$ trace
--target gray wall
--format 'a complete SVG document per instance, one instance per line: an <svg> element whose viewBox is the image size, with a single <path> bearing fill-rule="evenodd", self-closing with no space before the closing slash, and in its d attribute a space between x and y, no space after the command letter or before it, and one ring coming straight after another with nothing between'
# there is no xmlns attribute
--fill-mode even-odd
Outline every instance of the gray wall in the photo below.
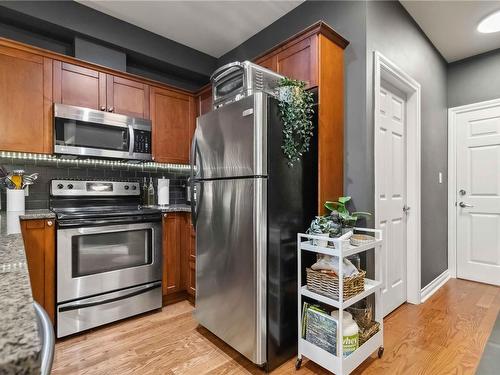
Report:
<svg viewBox="0 0 500 375"><path fill-rule="evenodd" d="M177 82L179 86L187 89L198 88L206 84L216 65L216 58L118 19L72 1L0 1L0 36L9 38L65 54L72 55L73 51L73 41L75 37L83 37L88 40L127 54L127 72L129 57L133 62L135 68L132 73L152 71L149 77L154 76L160 79L168 77L166 83Z"/></svg>
<svg viewBox="0 0 500 375"><path fill-rule="evenodd" d="M422 133L421 164L422 177L421 194L422 234L421 238L422 264L421 286L423 287L447 269L447 183L438 184L438 173L443 172L443 178L447 176L447 68L444 60L399 2L385 1L367 3L367 108L368 118L366 130L369 135L368 156L373 155L373 51L377 50L395 63L413 78L420 83L422 91L421 114ZM373 172L364 177L372 198L374 189ZM369 160L368 170L373 171L373 161Z"/></svg>
<svg viewBox="0 0 500 375"><path fill-rule="evenodd" d="M397 1L379 2L335 2L307 1L219 59L218 66L233 60L251 59L318 20L323 20L351 42L345 52L345 169L344 182L345 194L352 195L355 209L374 212L373 113L373 51L378 50L397 64L421 84L422 88L422 281L422 288L447 268L447 194L446 181L438 185L438 172L447 175L447 94L446 90L447 72L446 63L413 20Z"/></svg>
<svg viewBox="0 0 500 375"><path fill-rule="evenodd" d="M369 147L368 133L366 129L366 33L366 3L362 2L340 1L307 1L296 8L219 59L219 65L235 60L251 59L319 20L323 20L351 42L345 51L345 143L344 188L345 194L352 196L356 210L373 211L373 195L370 189L369 177L373 172L372 166L367 161L373 157L366 152Z"/></svg>
<svg viewBox="0 0 500 375"><path fill-rule="evenodd" d="M462 60L449 64L448 69L448 107L453 107L494 99L500 98L500 49L496 50Z"/></svg>

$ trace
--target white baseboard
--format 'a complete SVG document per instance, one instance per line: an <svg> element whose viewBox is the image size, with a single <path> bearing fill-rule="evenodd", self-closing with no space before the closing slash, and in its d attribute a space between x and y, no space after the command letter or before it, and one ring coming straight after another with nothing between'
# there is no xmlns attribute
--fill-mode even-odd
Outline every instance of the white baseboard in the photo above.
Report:
<svg viewBox="0 0 500 375"><path fill-rule="evenodd" d="M423 303L429 298L447 282L450 278L450 274L448 270L446 270L427 285L423 288L421 290L421 303Z"/></svg>

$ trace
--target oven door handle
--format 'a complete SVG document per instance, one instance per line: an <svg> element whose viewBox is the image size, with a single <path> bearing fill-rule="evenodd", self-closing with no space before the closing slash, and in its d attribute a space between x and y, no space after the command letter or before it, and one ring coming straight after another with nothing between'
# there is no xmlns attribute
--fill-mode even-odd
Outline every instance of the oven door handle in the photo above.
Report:
<svg viewBox="0 0 500 375"><path fill-rule="evenodd" d="M147 284L143 286L136 288L132 292L119 296L113 298L98 300L86 303L83 300L81 303L77 303L69 305L62 306L58 308L58 312L62 312L76 310L110 303L136 296L161 287L161 282L154 282L156 283Z"/></svg>
<svg viewBox="0 0 500 375"><path fill-rule="evenodd" d="M133 154L135 146L135 137L134 130L132 124L129 124L128 126L129 140L129 154L131 158Z"/></svg>

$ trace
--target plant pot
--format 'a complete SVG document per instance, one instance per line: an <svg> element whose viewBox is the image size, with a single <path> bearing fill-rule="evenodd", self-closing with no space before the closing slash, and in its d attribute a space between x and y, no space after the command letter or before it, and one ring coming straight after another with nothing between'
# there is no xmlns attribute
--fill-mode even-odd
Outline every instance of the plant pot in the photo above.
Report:
<svg viewBox="0 0 500 375"><path fill-rule="evenodd" d="M312 239L311 242L313 245L321 247L327 247L328 245L328 240L322 240ZM329 233L314 233L313 235L322 237L329 238Z"/></svg>
<svg viewBox="0 0 500 375"><path fill-rule="evenodd" d="M342 235L343 235L349 232L350 231L354 231L354 229L353 229L354 227L342 227Z"/></svg>

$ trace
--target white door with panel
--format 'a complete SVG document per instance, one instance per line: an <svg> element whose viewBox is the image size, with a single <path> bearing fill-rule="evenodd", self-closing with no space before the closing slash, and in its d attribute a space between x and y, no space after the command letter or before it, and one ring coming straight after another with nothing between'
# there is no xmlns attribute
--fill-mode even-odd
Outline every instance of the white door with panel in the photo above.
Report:
<svg viewBox="0 0 500 375"><path fill-rule="evenodd" d="M456 121L456 193L457 200L456 205L457 224L456 228L457 268L457 277L496 285L500 285L500 106L492 106L457 114Z"/></svg>
<svg viewBox="0 0 500 375"><path fill-rule="evenodd" d="M384 316L405 302L407 298L406 262L407 252L406 240L407 230L407 216L410 209L406 206L407 188L407 168L406 163L407 153L406 130L406 100L404 94L389 84L382 82L378 98L378 103L375 136L375 152L376 228L383 230L384 244L382 250L382 299Z"/></svg>

